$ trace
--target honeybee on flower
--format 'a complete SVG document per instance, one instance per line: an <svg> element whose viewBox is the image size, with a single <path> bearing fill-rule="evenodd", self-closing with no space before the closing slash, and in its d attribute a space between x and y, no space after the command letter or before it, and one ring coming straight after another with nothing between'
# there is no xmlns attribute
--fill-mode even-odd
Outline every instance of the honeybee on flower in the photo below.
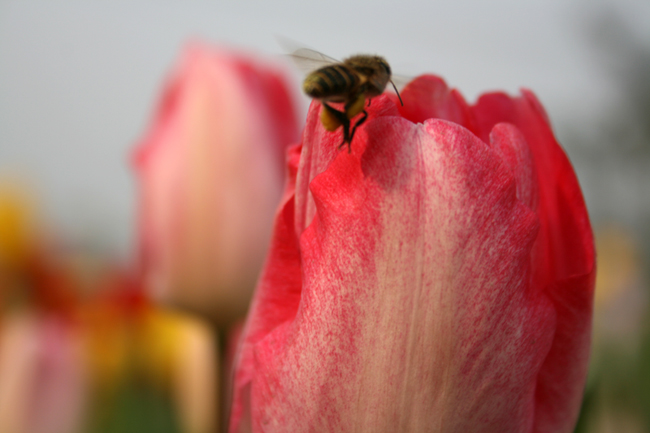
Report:
<svg viewBox="0 0 650 433"><path fill-rule="evenodd" d="M368 55L362 54L350 56L341 62L316 51L306 48L299 48L290 53L293 60L303 69L309 72L303 83L303 90L309 97L319 100L323 106L320 117L321 122L327 131L332 132L343 126L343 140L339 147L348 144L348 152L351 152L351 143L357 128L367 120L368 114L364 107L367 99L370 106L371 98L381 95L390 82L403 106L399 92L392 79L392 70L385 58L377 55ZM331 106L328 102L343 103L343 110L339 110ZM363 114L351 130L351 120L359 114Z"/></svg>

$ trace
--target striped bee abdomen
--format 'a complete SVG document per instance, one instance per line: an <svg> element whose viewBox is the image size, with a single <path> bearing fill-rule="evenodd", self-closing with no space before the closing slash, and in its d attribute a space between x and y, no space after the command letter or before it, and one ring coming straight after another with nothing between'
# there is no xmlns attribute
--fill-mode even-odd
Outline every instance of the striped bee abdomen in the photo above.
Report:
<svg viewBox="0 0 650 433"><path fill-rule="evenodd" d="M355 92L360 83L359 75L353 70L342 64L335 64L318 69L307 76L303 84L303 89L306 94L313 98L337 101L343 101L347 99L347 96Z"/></svg>

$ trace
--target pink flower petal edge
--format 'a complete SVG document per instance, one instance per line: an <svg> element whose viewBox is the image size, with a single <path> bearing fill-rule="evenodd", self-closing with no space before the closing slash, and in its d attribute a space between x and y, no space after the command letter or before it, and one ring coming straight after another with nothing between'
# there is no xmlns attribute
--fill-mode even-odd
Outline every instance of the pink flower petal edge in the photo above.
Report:
<svg viewBox="0 0 650 433"><path fill-rule="evenodd" d="M236 360L230 431L363 432L570 432L574 426L582 396L588 358L595 261L591 229L577 179L566 156L554 138L542 107L529 90L514 98L501 94L487 94L472 107L436 76L422 76L402 92L403 108L386 95L372 100L367 123L357 131L350 153L336 150L342 134L325 132L318 121L320 104L312 103L301 144L288 152L289 179L276 218L271 249L253 301Z"/></svg>

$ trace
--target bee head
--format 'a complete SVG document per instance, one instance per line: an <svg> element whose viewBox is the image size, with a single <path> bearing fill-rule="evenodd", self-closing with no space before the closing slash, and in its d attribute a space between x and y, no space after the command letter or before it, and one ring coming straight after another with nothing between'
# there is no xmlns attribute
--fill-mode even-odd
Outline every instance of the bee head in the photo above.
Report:
<svg viewBox="0 0 650 433"><path fill-rule="evenodd" d="M379 58L378 60L380 65L389 76L392 74L391 69L389 65L383 58Z"/></svg>

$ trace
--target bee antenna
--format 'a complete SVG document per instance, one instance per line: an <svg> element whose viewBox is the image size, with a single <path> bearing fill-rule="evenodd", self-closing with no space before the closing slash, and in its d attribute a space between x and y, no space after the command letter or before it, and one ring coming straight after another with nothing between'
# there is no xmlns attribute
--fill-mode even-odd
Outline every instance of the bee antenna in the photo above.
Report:
<svg viewBox="0 0 650 433"><path fill-rule="evenodd" d="M402 107L404 105L400 95L395 85L391 79L390 82L392 85L397 94L397 95Z"/></svg>

